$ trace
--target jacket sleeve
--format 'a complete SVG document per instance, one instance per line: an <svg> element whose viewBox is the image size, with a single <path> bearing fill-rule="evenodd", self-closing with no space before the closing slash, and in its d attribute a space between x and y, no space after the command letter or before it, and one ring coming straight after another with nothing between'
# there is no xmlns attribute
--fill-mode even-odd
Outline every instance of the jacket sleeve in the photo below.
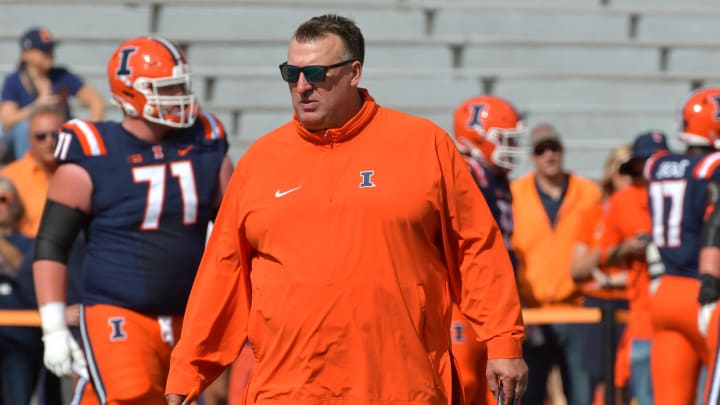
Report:
<svg viewBox="0 0 720 405"><path fill-rule="evenodd" d="M456 303L471 323L480 341L487 341L488 358L522 358L523 320L513 268L501 232L490 211L487 204L447 134L442 133L437 136L437 151L441 174L441 183L443 199L441 210L442 237L446 263L448 267L450 287Z"/></svg>
<svg viewBox="0 0 720 405"><path fill-rule="evenodd" d="M247 338L247 324L251 298L251 288L249 276L249 264L251 249L246 239L239 204L241 193L242 171L240 165L233 174L204 253L187 304L180 340L172 352L170 370L165 393L185 394L197 387L201 391L222 373L223 369L237 358Z"/></svg>

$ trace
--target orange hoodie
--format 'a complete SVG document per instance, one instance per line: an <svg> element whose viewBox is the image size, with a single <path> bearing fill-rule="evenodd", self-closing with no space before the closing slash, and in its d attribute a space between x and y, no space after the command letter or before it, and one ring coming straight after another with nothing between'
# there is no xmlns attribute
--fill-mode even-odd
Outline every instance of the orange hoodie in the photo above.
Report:
<svg viewBox="0 0 720 405"><path fill-rule="evenodd" d="M479 339L487 341L489 358L520 358L523 331L520 307L512 267L500 232L482 196L449 136L432 122L378 106L364 89L364 106L344 127L311 134L295 119L256 141L237 164L206 250L188 302L181 338L173 352L166 392L183 394L198 386L203 389L237 356L248 336L257 360L246 393L247 404L450 404L452 395L452 363L449 351L451 306L454 297L475 327Z"/></svg>

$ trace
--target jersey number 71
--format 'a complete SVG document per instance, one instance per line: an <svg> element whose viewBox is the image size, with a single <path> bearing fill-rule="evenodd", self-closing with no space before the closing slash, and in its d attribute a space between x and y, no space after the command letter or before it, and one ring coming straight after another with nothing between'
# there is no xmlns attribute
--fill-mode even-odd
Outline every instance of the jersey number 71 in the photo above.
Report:
<svg viewBox="0 0 720 405"><path fill-rule="evenodd" d="M198 197L191 161L177 161L163 164L132 167L133 179L135 183L148 183L148 188L144 216L141 226L141 230L154 230L158 229L160 219L165 198L166 171L168 166L171 174L179 183L183 208L183 224L188 225L194 224L197 220L198 210Z"/></svg>

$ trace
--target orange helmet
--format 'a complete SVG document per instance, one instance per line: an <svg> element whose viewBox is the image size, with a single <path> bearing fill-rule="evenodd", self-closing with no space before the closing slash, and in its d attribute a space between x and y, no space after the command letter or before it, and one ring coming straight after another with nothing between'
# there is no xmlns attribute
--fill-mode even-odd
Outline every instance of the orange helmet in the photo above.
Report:
<svg viewBox="0 0 720 405"><path fill-rule="evenodd" d="M695 91L688 97L683 106L680 125L681 125L679 137L680 140L691 146L710 146L720 150L720 88L706 88Z"/></svg>
<svg viewBox="0 0 720 405"><path fill-rule="evenodd" d="M479 96L468 99L455 110L454 117L454 133L460 152L491 164L510 170L517 168L521 163L526 154L521 145L526 132L518 112L512 104L498 97L492 96Z"/></svg>
<svg viewBox="0 0 720 405"><path fill-rule="evenodd" d="M183 51L169 40L159 37L137 37L129 40L120 45L113 53L108 63L107 72L113 102L119 105L127 115L136 117L140 116L151 122L177 128L185 128L193 125L197 114L197 101L191 90L190 70ZM162 90L172 86L181 86L182 92L178 95L176 90L170 93Z"/></svg>

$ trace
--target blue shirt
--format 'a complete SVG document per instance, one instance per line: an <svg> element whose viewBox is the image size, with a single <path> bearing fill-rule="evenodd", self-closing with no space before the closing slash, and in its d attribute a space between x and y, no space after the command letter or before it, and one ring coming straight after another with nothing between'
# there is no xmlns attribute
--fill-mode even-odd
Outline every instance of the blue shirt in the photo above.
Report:
<svg viewBox="0 0 720 405"><path fill-rule="evenodd" d="M563 202L568 186L568 182L569 176L566 175L563 182L562 186L562 190L560 198L556 200L552 198L549 194L546 193L539 187L536 176L535 185L539 196L550 222L551 226L554 228L559 210Z"/></svg>
<svg viewBox="0 0 720 405"><path fill-rule="evenodd" d="M63 106L68 117L72 117L71 112L67 97L76 95L85 83L80 77L61 67L52 67L48 73L51 84L53 94L64 96ZM20 109L30 104L37 98L37 94L24 86L21 80L21 70L16 70L5 78L0 97L0 101L12 101L17 103Z"/></svg>

